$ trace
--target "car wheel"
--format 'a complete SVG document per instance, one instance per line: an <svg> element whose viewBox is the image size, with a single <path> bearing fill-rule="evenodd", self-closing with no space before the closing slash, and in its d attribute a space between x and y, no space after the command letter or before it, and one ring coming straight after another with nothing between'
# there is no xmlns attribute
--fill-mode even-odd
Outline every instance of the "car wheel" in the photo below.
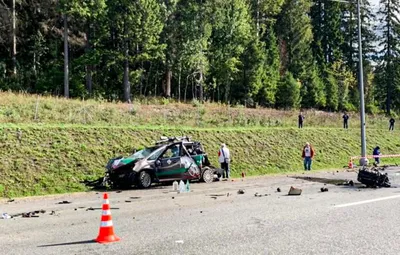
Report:
<svg viewBox="0 0 400 255"><path fill-rule="evenodd" d="M149 173L145 171L141 171L139 174L138 179L138 183L139 187L144 188L148 188L150 187L152 183L152 179L150 174Z"/></svg>
<svg viewBox="0 0 400 255"><path fill-rule="evenodd" d="M205 183L209 183L213 182L214 176L213 171L211 169L208 169L204 170L202 175L202 179Z"/></svg>

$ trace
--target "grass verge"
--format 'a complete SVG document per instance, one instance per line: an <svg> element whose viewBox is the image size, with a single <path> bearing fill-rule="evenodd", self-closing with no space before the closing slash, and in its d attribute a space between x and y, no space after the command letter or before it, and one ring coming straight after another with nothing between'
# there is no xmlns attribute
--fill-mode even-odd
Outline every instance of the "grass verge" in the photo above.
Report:
<svg viewBox="0 0 400 255"><path fill-rule="evenodd" d="M109 158L119 155L126 155L134 148L138 148L151 144L162 135L189 135L194 139L202 141L213 163L218 164L216 155L221 142L225 142L230 147L233 161L232 168L234 176L239 176L243 170L248 176L294 172L302 170L301 149L304 143L308 141L312 143L316 150L316 158L313 165L313 169L325 169L340 168L347 164L350 155L359 155L359 130L346 130L330 128L323 129L307 128L301 130L294 128L253 129L237 128L226 129L220 128L206 128L198 129L188 128L146 127L130 127L126 126L114 127L101 126L49 125L38 126L25 124L21 125L3 124L0 128L0 149L1 153L0 170L0 196L5 197L12 197L85 191L86 187L80 181L87 179L96 179L103 174L104 166ZM378 144L384 154L397 153L400 145L400 137L398 132L389 133L369 130L367 134L368 153ZM22 130L18 136L18 128ZM389 162L385 158L382 162Z"/></svg>

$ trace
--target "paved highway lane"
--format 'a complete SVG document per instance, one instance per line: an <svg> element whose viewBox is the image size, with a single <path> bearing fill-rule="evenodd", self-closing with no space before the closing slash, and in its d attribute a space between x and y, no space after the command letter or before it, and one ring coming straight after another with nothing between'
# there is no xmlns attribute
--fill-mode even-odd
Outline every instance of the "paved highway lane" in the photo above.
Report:
<svg viewBox="0 0 400 255"><path fill-rule="evenodd" d="M357 187L326 185L330 190L321 194L320 190L324 183L284 177L258 178L208 184L192 184L192 192L188 194L177 194L170 191L171 187L162 187L150 190L135 190L109 193L111 206L111 210L116 234L122 238L121 242L104 245L91 242L97 236L100 222L101 210L86 211L87 207L100 208L102 203L102 193L91 193L28 199L19 199L12 203L1 203L0 208L2 212L14 213L45 209L46 213L37 218L18 218L0 221L1 254L175 254L398 254L400 244L397 240L400 230L400 220L398 216L400 209L400 190L396 188L376 189L365 189ZM356 179L356 173L325 173L299 175L329 179ZM291 185L304 189L301 196L286 196ZM390 174L397 183L396 169L391 169ZM245 194L241 195L237 194L237 189L245 189ZM70 200L71 204L56 204L64 200ZM269 196L254 197L255 192ZM56 215L48 215L51 210L56 211ZM282 189L281 193L276 192L277 187Z"/></svg>

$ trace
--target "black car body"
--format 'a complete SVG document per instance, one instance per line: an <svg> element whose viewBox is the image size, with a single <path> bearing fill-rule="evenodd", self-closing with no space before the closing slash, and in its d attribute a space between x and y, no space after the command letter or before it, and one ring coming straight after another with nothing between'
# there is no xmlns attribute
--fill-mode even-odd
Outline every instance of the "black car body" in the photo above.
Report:
<svg viewBox="0 0 400 255"><path fill-rule="evenodd" d="M126 188L134 185L143 188L148 188L153 183L181 180L200 180L209 183L222 177L222 169L216 168L212 166L204 149L201 143L196 141L192 141L187 137L173 137L171 138L163 137L160 141L156 142L154 146L147 147L134 153L128 157L119 157L110 159L106 167L106 175L104 180L114 188Z"/></svg>

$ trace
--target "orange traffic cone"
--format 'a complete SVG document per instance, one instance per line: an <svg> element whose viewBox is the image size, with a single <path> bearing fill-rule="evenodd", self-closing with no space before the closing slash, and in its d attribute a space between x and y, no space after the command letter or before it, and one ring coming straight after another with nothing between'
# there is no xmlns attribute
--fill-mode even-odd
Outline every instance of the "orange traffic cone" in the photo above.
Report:
<svg viewBox="0 0 400 255"><path fill-rule="evenodd" d="M114 234L112 219L109 202L107 193L104 193L104 202L102 206L102 211L101 222L98 236L95 240L96 242L103 243L115 242L120 240L120 238Z"/></svg>

